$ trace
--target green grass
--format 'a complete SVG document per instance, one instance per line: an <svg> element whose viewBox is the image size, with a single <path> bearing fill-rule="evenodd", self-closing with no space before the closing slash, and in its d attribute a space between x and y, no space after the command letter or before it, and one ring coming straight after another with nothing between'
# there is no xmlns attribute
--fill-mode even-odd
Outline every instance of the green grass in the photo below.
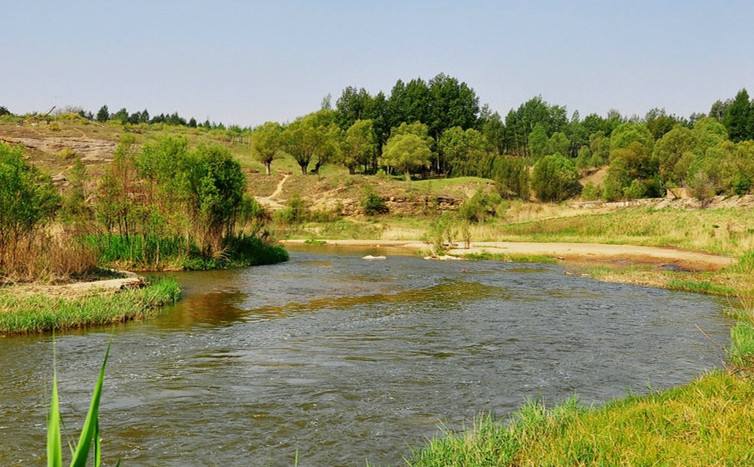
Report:
<svg viewBox="0 0 754 467"><path fill-rule="evenodd" d="M716 284L706 280L670 279L667 284L667 288L674 290L684 291L711 295L730 296L735 294L735 289L727 286Z"/></svg>
<svg viewBox="0 0 754 467"><path fill-rule="evenodd" d="M520 263L542 263L553 264L557 263L557 259L551 256L541 255L505 254L501 253L495 253L483 252L481 253L471 253L462 255L463 259L475 261L488 261L486 260Z"/></svg>
<svg viewBox="0 0 754 467"><path fill-rule="evenodd" d="M174 302L180 297L180 287L174 279L162 278L153 281L144 288L126 290L115 293L96 293L91 295L70 297L62 296L53 296L42 293L26 294L14 293L13 289L0 290L0 334L25 334L110 324L151 317L157 314L160 306Z"/></svg>
<svg viewBox="0 0 754 467"><path fill-rule="evenodd" d="M595 408L586 408L571 400L550 410L538 403L528 403L505 423L486 416L479 419L471 430L458 434L450 434L434 439L423 449L415 453L409 463L416 466L479 465L530 465L535 466L578 465L750 465L754 460L753 436L754 432L754 383L725 371L718 371L704 376L685 386L643 396L633 396Z"/></svg>
<svg viewBox="0 0 754 467"><path fill-rule="evenodd" d="M288 260L288 254L282 246L265 242L253 236L229 237L225 243L225 250L219 255L212 257L204 256L194 244L187 245L185 239L179 237L133 236L126 237L121 235L91 235L86 238L87 243L94 247L98 253L100 264L134 270L202 270L234 268L280 263Z"/></svg>

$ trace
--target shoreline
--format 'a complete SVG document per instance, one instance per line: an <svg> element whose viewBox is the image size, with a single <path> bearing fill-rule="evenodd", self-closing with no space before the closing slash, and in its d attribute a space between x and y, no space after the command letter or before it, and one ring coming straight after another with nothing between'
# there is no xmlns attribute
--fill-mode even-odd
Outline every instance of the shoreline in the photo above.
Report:
<svg viewBox="0 0 754 467"><path fill-rule="evenodd" d="M618 244L539 242L504 242L471 242L471 249L459 248L457 244L447 250L449 255L456 256L485 254L519 256L547 256L568 261L620 262L625 261L632 263L673 265L688 271L716 271L735 264L737 260L730 257L671 248ZM430 248L428 244L420 240L340 240L318 239L315 246L325 246L353 248L381 248L405 250L415 252L425 251ZM312 241L303 239L280 240L281 244L288 246L310 246Z"/></svg>

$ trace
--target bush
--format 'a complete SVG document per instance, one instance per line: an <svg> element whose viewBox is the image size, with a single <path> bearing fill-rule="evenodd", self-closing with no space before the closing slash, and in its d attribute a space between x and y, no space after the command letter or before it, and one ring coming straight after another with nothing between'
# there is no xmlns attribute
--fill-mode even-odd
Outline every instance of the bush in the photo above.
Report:
<svg viewBox="0 0 754 467"><path fill-rule="evenodd" d="M715 187L713 182L706 172L700 171L695 173L689 181L689 186L692 196L700 201L704 204L708 203L716 194Z"/></svg>
<svg viewBox="0 0 754 467"><path fill-rule="evenodd" d="M503 201L499 194L495 193L484 193L478 190L473 196L465 201L460 207L458 211L459 218L471 223L476 223L483 222L489 218L495 217L499 206Z"/></svg>
<svg viewBox="0 0 754 467"><path fill-rule="evenodd" d="M589 201L591 201L599 199L602 193L602 189L598 186L588 181L584 186L581 195L582 199Z"/></svg>
<svg viewBox="0 0 754 467"><path fill-rule="evenodd" d="M581 191L581 186L578 180L579 176L578 172L573 161L563 156L557 154L542 158L534 166L532 177L532 184L538 198L542 201L561 201L577 194Z"/></svg>
<svg viewBox="0 0 754 467"><path fill-rule="evenodd" d="M361 201L361 207L365 214L369 216L383 214L387 213L388 209L383 199L371 189L368 189L364 194Z"/></svg>
<svg viewBox="0 0 754 467"><path fill-rule="evenodd" d="M276 212L274 218L281 223L291 225L303 223L308 220L308 209L304 202L298 194L296 194L288 200L285 208Z"/></svg>

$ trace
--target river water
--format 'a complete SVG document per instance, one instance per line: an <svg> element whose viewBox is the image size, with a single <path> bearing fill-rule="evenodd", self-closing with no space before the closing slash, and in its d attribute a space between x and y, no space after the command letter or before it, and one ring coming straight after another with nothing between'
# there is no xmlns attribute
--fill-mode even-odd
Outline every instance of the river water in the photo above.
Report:
<svg viewBox="0 0 754 467"><path fill-rule="evenodd" d="M716 302L703 296L600 282L564 274L561 266L507 264L496 262L434 262L408 256L390 256L384 261L363 261L364 252L322 250L293 252L287 264L230 271L175 274L184 287L184 299L154 320L56 336L57 365L65 430L73 440L85 415L91 390L108 341L113 343L100 414L106 461L121 457L125 465L291 465L297 456L300 465L396 465L443 426L459 430L483 410L505 417L529 397L555 403L575 394L585 403L600 403L632 392L641 393L687 382L702 372L721 365L730 327ZM0 465L42 465L53 360L51 336L0 337Z"/></svg>

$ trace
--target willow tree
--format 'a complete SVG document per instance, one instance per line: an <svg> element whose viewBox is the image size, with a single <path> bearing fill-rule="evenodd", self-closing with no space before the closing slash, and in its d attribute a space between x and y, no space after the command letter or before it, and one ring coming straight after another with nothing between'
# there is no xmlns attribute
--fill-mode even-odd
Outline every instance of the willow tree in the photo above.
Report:
<svg viewBox="0 0 754 467"><path fill-rule="evenodd" d="M256 159L263 164L267 175L271 175L271 164L276 157L280 149L281 142L282 128L277 122L267 122L253 130L252 137L252 152Z"/></svg>

